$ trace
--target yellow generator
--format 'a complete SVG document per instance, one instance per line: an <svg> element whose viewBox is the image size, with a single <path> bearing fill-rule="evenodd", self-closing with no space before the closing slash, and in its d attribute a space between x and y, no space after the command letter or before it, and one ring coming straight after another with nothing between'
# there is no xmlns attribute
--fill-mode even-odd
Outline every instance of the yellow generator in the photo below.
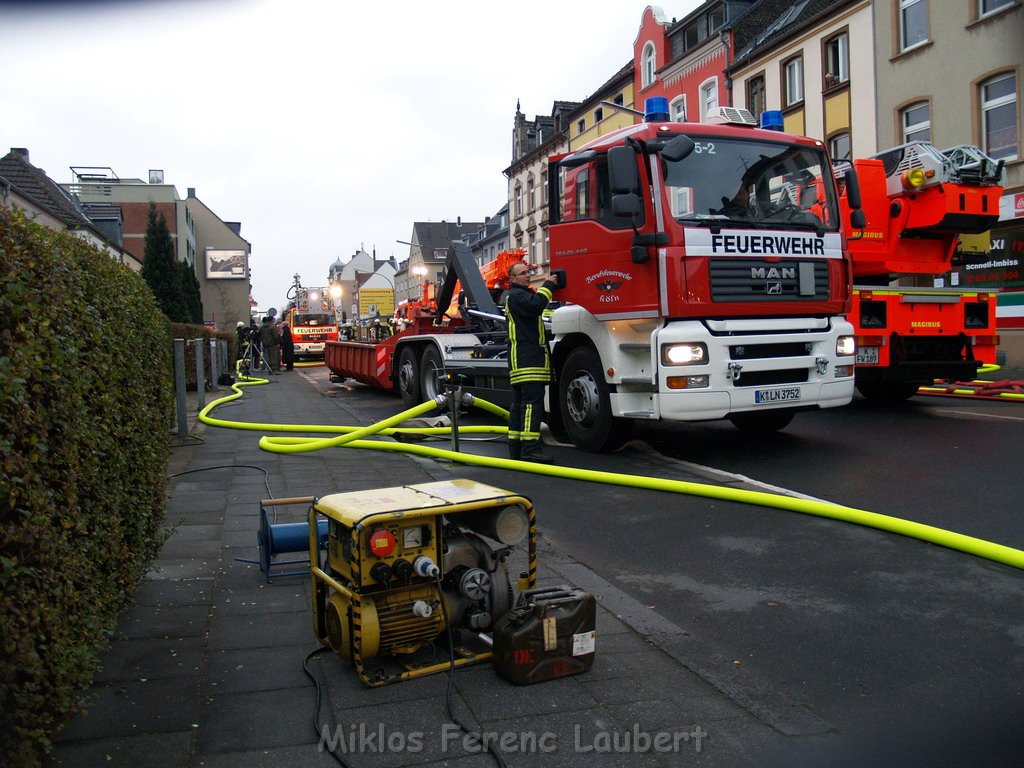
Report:
<svg viewBox="0 0 1024 768"><path fill-rule="evenodd" d="M515 603L516 594L508 570L520 560L525 560L517 586L520 591L533 587L536 581L536 522L532 502L523 496L470 480L455 480L327 495L314 501L309 511L310 531L322 530L322 520L327 522L326 550L319 536L310 535L313 629L318 640L352 663L363 682L373 687L448 669L452 653L457 667L491 658L487 645L473 640L489 630ZM455 637L463 641L441 652L438 646ZM526 555L515 546L527 539Z"/></svg>

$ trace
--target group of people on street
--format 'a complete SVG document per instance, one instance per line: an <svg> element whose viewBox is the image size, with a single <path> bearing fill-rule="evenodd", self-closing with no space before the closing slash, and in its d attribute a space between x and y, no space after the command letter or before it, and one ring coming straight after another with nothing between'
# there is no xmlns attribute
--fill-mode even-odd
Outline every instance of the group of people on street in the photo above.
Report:
<svg viewBox="0 0 1024 768"><path fill-rule="evenodd" d="M557 284L550 275L544 275L539 289L532 288L532 278L537 271L524 262L516 262L508 269L509 287L504 309L508 327L510 381L513 395L508 427L508 448L511 459L549 464L554 460L543 450L540 434L546 388L551 380L551 366L547 335L543 322L543 316ZM248 332L251 340L261 345L264 361L271 371L294 370L294 343L290 328L286 323L277 324L272 316L265 316L257 331L254 320L250 329L245 329L242 323L238 324L239 354L242 355L244 333Z"/></svg>
<svg viewBox="0 0 1024 768"><path fill-rule="evenodd" d="M244 323L238 322L236 330L238 336L239 356L241 357L245 348L247 333L251 343L258 343L262 352L263 361L272 373L278 373L282 368L287 371L293 370L295 358L294 351L294 342L290 328L287 323L276 323L273 316L265 316L262 320L261 326L256 329L255 320L251 321L250 327L246 329Z"/></svg>

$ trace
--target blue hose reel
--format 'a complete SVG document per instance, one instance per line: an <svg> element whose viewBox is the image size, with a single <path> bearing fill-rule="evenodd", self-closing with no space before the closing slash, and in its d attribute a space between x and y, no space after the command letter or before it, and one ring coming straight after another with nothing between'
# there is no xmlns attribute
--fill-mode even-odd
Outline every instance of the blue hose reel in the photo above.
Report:
<svg viewBox="0 0 1024 768"><path fill-rule="evenodd" d="M308 553L310 548L308 521L276 524L271 523L267 508L295 504L310 505L315 501L315 497L297 497L297 498L263 500L260 503L260 525L257 535L259 554L258 564L268 584L272 582L274 576L305 575L309 573ZM318 544L320 549L325 549L328 535L327 520L319 520L317 527ZM306 554L306 558L286 561L275 560L278 555L301 552ZM279 568L300 564L307 566L301 570L281 571L274 572L273 568ZM274 515L276 520L276 509Z"/></svg>

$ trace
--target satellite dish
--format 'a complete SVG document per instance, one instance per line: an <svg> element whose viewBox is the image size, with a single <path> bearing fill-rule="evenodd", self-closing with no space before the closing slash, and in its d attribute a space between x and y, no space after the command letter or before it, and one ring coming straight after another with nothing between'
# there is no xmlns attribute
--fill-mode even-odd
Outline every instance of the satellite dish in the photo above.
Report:
<svg viewBox="0 0 1024 768"><path fill-rule="evenodd" d="M277 309L273 307L272 307L267 310L267 315L271 317L276 317L277 313Z"/></svg>

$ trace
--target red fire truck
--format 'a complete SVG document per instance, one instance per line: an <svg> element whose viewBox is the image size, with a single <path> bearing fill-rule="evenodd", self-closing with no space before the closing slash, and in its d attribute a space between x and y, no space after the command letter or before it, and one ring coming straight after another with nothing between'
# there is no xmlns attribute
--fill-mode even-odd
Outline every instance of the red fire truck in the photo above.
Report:
<svg viewBox="0 0 1024 768"><path fill-rule="evenodd" d="M339 331L335 308L335 303L326 287L307 288L300 285L296 275L296 284L292 287L289 298L293 299L286 317L293 339L296 359L303 358L323 358L327 342L338 341Z"/></svg>
<svg viewBox="0 0 1024 768"><path fill-rule="evenodd" d="M607 135L571 154L550 159L549 215L550 266L561 287L550 320L555 381L549 392L548 423L585 451L613 450L627 440L633 420L703 420L727 418L744 430L764 432L783 428L798 410L842 406L853 398L854 329L842 316L849 308L851 274L833 171L821 141L756 128L749 113L729 108L720 124L668 122L667 108L655 103L647 121ZM436 373L442 369L457 369L467 389L499 402L508 389L505 322L464 245L455 244L448 273L459 277L464 289L459 314L435 315L375 346L346 342L328 344L327 362L333 373L401 392L408 403L436 394ZM803 208L796 189L816 178L814 202ZM441 287L436 306L447 308L454 291L454 277Z"/></svg>
<svg viewBox="0 0 1024 768"><path fill-rule="evenodd" d="M854 296L850 320L857 330L856 388L867 398L882 401L898 401L912 396L919 387L936 379L971 380L981 364L994 363L999 338L996 332L996 296L993 290L966 290L958 287L892 286L896 279L911 276L928 279L948 273L961 235L985 232L998 220L1002 163L994 162L975 147L961 146L942 151L925 142L913 142L853 162L867 221L863 230L848 228L850 254L853 258Z"/></svg>

